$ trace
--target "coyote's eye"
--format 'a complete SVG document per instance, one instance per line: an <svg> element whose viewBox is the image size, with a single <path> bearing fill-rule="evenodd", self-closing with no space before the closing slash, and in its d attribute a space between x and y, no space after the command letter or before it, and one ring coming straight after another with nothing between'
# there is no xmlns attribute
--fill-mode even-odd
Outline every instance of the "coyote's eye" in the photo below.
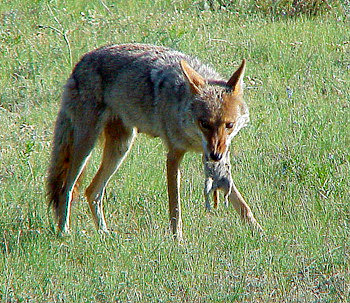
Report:
<svg viewBox="0 0 350 303"><path fill-rule="evenodd" d="M210 129L211 127L209 123L203 120L199 120L199 124L202 128L206 129Z"/></svg>
<svg viewBox="0 0 350 303"><path fill-rule="evenodd" d="M228 122L230 123L226 123L226 128L231 129L229 128L233 128L234 124L233 122Z"/></svg>

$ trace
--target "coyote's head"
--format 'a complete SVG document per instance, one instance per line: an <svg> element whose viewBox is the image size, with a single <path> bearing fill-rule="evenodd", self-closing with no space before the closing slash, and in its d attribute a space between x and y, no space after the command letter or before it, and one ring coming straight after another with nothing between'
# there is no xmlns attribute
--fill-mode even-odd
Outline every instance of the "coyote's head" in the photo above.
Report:
<svg viewBox="0 0 350 303"><path fill-rule="evenodd" d="M195 118L195 122L202 139L203 149L206 156L214 161L219 161L227 150L232 139L242 127L246 126L249 121L249 114L248 109L243 99L243 79L245 68L245 60L243 60L240 66L237 70L227 82L207 79L204 78L188 65L187 61L181 60L181 67L189 83L190 88L195 97L192 106L192 113Z"/></svg>

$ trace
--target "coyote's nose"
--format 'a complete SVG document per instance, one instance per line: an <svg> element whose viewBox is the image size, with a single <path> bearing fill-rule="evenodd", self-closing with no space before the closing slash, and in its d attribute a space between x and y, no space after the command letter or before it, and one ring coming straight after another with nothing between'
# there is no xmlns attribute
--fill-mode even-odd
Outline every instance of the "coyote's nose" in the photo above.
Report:
<svg viewBox="0 0 350 303"><path fill-rule="evenodd" d="M222 157L222 154L220 153L216 153L212 152L211 151L210 156L213 161L220 161Z"/></svg>

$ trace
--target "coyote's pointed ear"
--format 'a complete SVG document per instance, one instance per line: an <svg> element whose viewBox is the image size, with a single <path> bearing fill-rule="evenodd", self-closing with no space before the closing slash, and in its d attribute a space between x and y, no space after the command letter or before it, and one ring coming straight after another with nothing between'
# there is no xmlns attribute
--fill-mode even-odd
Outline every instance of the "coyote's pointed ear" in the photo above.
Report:
<svg viewBox="0 0 350 303"><path fill-rule="evenodd" d="M189 65L185 60L181 60L180 63L182 69L186 77L189 82L191 90L193 93L197 94L199 93L201 88L205 85L205 79L200 75L192 68Z"/></svg>
<svg viewBox="0 0 350 303"><path fill-rule="evenodd" d="M244 58L240 66L231 77L228 81L226 85L232 88L232 93L237 95L243 93L243 80L245 69L246 64L246 60Z"/></svg>

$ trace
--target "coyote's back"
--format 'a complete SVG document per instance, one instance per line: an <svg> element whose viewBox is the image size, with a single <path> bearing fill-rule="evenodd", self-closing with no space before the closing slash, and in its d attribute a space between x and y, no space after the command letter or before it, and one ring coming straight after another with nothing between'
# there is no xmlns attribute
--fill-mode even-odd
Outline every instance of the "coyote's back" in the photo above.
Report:
<svg viewBox="0 0 350 303"><path fill-rule="evenodd" d="M189 150L202 151L214 161L218 161L226 151L232 138L248 122L248 110L242 98L242 83L245 61L226 83L211 67L203 64L197 59L167 48L140 44L126 44L100 48L84 55L73 71L66 84L56 124L48 180L48 188L49 200L55 211L61 231L68 232L71 200L79 177L88 159L98 137L103 133L105 140L102 162L98 172L85 192L98 230L107 231L102 205L102 201L106 184L125 158L138 131L162 138L168 149L167 171L170 219L173 232L181 238L181 210L179 202L178 181L178 167L185 152Z"/></svg>

